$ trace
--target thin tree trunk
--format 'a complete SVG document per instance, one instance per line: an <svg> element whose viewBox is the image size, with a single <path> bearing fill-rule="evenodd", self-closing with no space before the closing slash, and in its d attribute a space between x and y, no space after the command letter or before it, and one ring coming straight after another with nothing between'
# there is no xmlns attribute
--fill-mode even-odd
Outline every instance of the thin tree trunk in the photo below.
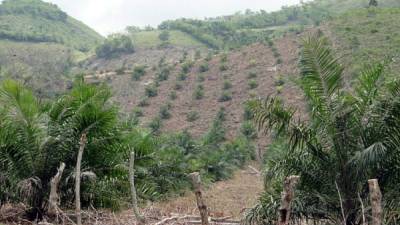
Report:
<svg viewBox="0 0 400 225"><path fill-rule="evenodd" d="M285 179L283 189L281 201L281 205L279 209L279 218L278 225L285 225L289 224L290 219L291 205L292 201L294 197L294 189L300 178L299 176L290 176Z"/></svg>
<svg viewBox="0 0 400 225"><path fill-rule="evenodd" d="M81 135L80 142L79 151L78 153L76 165L75 180L75 197L76 213L77 225L82 225L81 206L80 197L80 193L81 173L81 163L84 149L85 149L87 142L87 135L88 134L84 133Z"/></svg>
<svg viewBox="0 0 400 225"><path fill-rule="evenodd" d="M62 176L63 172L65 168L65 163L61 162L60 167L59 166L57 174L51 179L50 184L50 193L48 203L49 204L48 213L49 216L57 216L59 212L59 201L60 199L58 193L58 186Z"/></svg>
<svg viewBox="0 0 400 225"><path fill-rule="evenodd" d="M378 181L377 179L371 179L367 181L369 182L368 183L370 195L370 199L372 211L372 218L371 225L381 225L382 223L382 196Z"/></svg>
<svg viewBox="0 0 400 225"><path fill-rule="evenodd" d="M197 172L193 173L192 173L188 176L190 176L195 193L197 202L197 205L200 213L201 219L201 224L204 225L209 225L208 214L208 210L204 200L202 196L202 192L201 179L200 174Z"/></svg>
<svg viewBox="0 0 400 225"><path fill-rule="evenodd" d="M137 199L137 195L135 186L134 175L135 172L134 167L135 153L133 152L130 153L129 168L129 175L131 190L132 203L133 211L137 220L137 224L139 225L143 225L146 223L145 219L140 213L138 206Z"/></svg>

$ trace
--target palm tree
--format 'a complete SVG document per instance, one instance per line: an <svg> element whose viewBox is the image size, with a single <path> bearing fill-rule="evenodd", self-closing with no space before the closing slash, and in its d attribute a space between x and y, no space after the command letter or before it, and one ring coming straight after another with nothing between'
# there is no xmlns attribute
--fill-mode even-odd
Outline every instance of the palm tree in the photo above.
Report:
<svg viewBox="0 0 400 225"><path fill-rule="evenodd" d="M384 193L392 193L397 200L400 196L391 192L399 181L400 143L400 82L394 81L386 85L383 78L384 67L382 64L366 67L357 78L353 89L349 90L343 86L344 69L327 44L327 39L311 36L303 41L300 63L301 77L301 86L306 98L309 108L308 120L302 120L296 117L295 109L285 106L283 102L276 97L269 97L264 100L255 100L250 103L255 115L255 120L261 129L267 132L275 131L276 135L286 138L288 150L280 161L273 163L268 171L266 179L269 187L257 206L251 210L247 216L247 223L256 223L271 224L276 220L279 198L279 189L274 182L281 182L283 177L290 175L300 175L301 179L296 200L293 207L293 220L309 219L329 221L334 224L342 224L351 225L360 224L360 199L367 200L367 178L378 178ZM399 207L387 203L387 207Z"/></svg>
<svg viewBox="0 0 400 225"><path fill-rule="evenodd" d="M43 202L46 197L49 181L54 174L60 161L57 161L57 154L55 150L59 140L48 135L47 122L49 118L44 112L42 106L30 91L17 82L10 80L5 80L0 87L0 174L0 201L11 201L16 199L20 199L32 206L31 215L35 218L43 213Z"/></svg>

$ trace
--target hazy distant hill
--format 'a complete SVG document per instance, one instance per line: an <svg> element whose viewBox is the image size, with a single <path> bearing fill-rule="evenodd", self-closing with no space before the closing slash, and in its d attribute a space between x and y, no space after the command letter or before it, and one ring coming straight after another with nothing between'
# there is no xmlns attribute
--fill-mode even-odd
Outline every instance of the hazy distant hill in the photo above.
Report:
<svg viewBox="0 0 400 225"><path fill-rule="evenodd" d="M36 42L49 42L62 44L83 51L88 51L101 41L102 37L92 29L80 22L70 17L55 5L38 0L4 0L0 7L0 39L7 39L15 41Z"/></svg>

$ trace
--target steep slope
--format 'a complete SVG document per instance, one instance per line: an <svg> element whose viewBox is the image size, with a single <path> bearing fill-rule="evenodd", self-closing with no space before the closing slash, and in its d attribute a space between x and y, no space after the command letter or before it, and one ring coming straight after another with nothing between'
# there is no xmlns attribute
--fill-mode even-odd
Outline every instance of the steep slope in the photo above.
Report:
<svg viewBox="0 0 400 225"><path fill-rule="evenodd" d="M29 85L43 97L50 97L60 93L60 91L64 90L72 78L69 76L72 69L78 60L85 57L103 38L93 30L82 23L69 16L55 5L38 0L4 0L0 6L0 79L11 78L18 79Z"/></svg>
<svg viewBox="0 0 400 225"><path fill-rule="evenodd" d="M76 49L82 51L88 51L103 39L101 36L93 30L82 23L70 17L55 5L38 0L4 0L0 6L0 39L6 39L15 41L36 42L49 42L62 44Z"/></svg>
<svg viewBox="0 0 400 225"><path fill-rule="evenodd" d="M400 8L387 8L381 9L358 9L344 14L324 24L321 28L333 41L345 58L344 62L350 66L349 77L350 79L357 75L361 67L367 62L380 62L386 60L389 66L387 71L394 74L398 72L400 68L399 59L400 61L400 24L397 22L400 21Z"/></svg>
<svg viewBox="0 0 400 225"><path fill-rule="evenodd" d="M244 122L244 114L245 102L254 97L263 97L273 94L278 94L289 103L303 109L302 96L295 82L297 78L296 70L298 49L298 37L293 34L278 40L271 47L266 43L259 43L247 46L227 53L209 54L202 53L197 59L193 54L189 54L186 60L179 60L183 56L175 52L164 51L162 55L166 60L164 66L160 66L158 61L149 59L148 63L144 64L143 57L131 58L129 62L125 64L125 73L121 71L115 72L104 72L106 68L102 67L103 73L97 73L98 81L106 81L113 89L115 101L119 103L126 113L131 113L133 109L140 110L144 116L139 119L141 124L146 127L156 118L160 116L161 107L168 105L171 116L162 121L162 131L176 132L186 130L198 138L202 136L211 128L211 124L221 108L225 108L226 118L224 125L227 132L225 137L232 139L241 134L242 126ZM139 80L135 80L132 75L135 65L147 65L146 72ZM159 76L163 68L170 68L170 73L166 80L159 80ZM151 97L145 97L149 88L154 88L158 95ZM267 141L263 137L258 141L260 149L264 149ZM183 69L191 61L193 65L186 74L182 73ZM200 85L203 87L201 97L196 98L196 92ZM201 73L200 69L206 65L207 69ZM89 75L87 79L93 81L93 75ZM97 66L90 65L93 69ZM103 63L97 63L98 67ZM116 69L121 67L110 67Z"/></svg>

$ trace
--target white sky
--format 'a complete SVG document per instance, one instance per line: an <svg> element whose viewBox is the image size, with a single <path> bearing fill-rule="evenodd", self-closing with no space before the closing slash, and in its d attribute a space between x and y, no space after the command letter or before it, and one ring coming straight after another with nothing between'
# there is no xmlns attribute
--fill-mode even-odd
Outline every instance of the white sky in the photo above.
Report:
<svg viewBox="0 0 400 225"><path fill-rule="evenodd" d="M245 9L273 11L280 9L281 6L288 5L298 4L301 0L44 0L56 4L64 11L85 23L104 35L114 32L123 30L126 26L133 25L142 27L146 25L156 26L161 22L168 19L173 19L185 17L188 18L196 18L201 19L205 17L212 17L232 14L238 11L244 11Z"/></svg>

